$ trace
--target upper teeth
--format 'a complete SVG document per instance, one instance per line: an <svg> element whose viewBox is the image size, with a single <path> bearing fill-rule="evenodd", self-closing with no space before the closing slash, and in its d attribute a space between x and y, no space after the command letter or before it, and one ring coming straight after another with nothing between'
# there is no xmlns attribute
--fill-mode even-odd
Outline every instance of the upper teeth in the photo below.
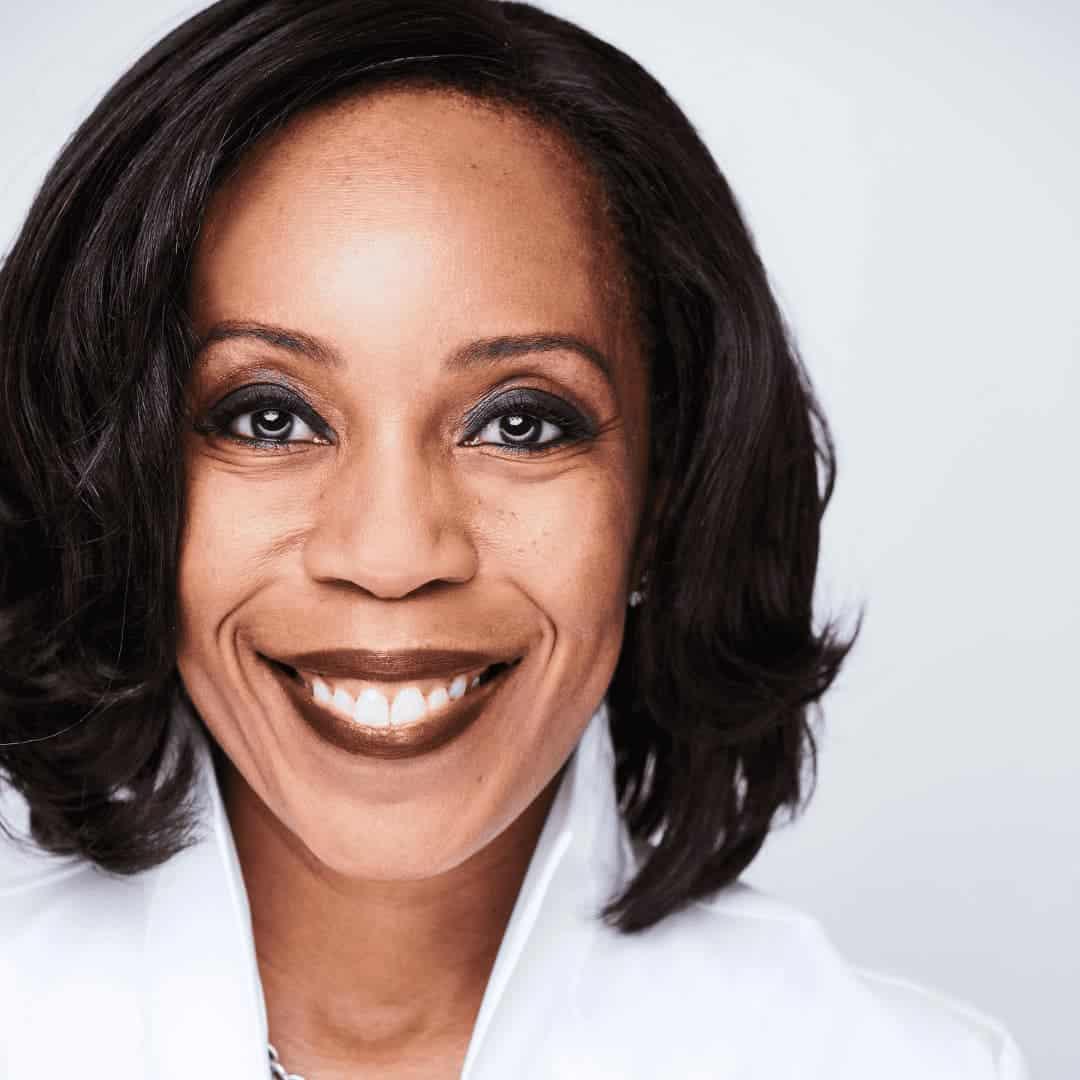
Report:
<svg viewBox="0 0 1080 1080"><path fill-rule="evenodd" d="M470 678L465 674L458 674L448 685L434 684L426 695L418 686L410 685L396 691L385 692L373 686L365 686L355 696L342 686L330 683L318 675L301 672L303 679L309 686L316 701L331 708L359 724L383 728L409 724L444 706L451 700L456 700L478 684L482 672L478 672ZM390 705L390 695L394 695Z"/></svg>

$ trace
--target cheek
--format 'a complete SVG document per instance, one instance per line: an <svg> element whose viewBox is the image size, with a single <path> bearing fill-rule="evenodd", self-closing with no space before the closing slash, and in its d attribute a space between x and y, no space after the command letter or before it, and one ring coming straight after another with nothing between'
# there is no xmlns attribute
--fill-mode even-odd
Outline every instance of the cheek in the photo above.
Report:
<svg viewBox="0 0 1080 1080"><path fill-rule="evenodd" d="M182 626L182 648L194 639L204 639L272 574L276 552L288 546L287 538L301 526L303 506L290 486L237 475L214 461L196 458L189 465L178 569L178 597Z"/></svg>
<svg viewBox="0 0 1080 1080"><path fill-rule="evenodd" d="M631 554L636 498L627 470L591 462L569 465L563 472L528 481L510 476L505 465L459 478L453 506L441 508L479 553L477 571L481 581L508 580L525 594L562 636L595 639L598 628L620 613L621 590ZM182 649L210 640L223 621L263 589L288 577L303 589L303 551L306 538L319 526L321 514L334 511L320 494L321 484L309 472L286 475L269 465L264 476L236 471L212 458L196 456L190 461L178 574Z"/></svg>
<svg viewBox="0 0 1080 1080"><path fill-rule="evenodd" d="M619 473L584 468L547 483L507 494L498 513L504 535L507 567L545 615L555 623L559 635L595 640L598 626L611 625L613 615L619 615L623 580L628 569L634 522L634 495Z"/></svg>

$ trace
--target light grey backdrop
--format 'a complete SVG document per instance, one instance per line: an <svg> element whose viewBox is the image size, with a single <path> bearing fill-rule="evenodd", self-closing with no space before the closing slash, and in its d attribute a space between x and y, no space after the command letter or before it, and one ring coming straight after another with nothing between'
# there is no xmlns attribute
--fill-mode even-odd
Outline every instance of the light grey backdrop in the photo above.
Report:
<svg viewBox="0 0 1080 1080"><path fill-rule="evenodd" d="M840 462L838 489L826 519L819 605L841 613L868 602L863 637L826 703L819 790L806 816L775 834L746 878L816 914L851 960L926 982L1004 1020L1028 1054L1036 1078L1075 1080L1080 1074L1076 1020L1080 997L1080 828L1077 801L1080 713L1074 691L1078 633L1080 281L1080 6L1065 0L860 3L856 0L634 4L621 0L552 0L544 5L623 47L659 77L698 126L740 199L833 426ZM3 0L0 4L0 241L5 251L48 164L101 93L144 48L203 4L168 0L96 0L92 3Z"/></svg>

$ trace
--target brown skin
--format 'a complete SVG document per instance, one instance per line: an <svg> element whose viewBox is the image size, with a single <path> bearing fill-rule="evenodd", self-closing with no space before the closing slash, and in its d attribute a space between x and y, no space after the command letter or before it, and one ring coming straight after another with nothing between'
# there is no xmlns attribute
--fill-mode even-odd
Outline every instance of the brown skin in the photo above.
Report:
<svg viewBox="0 0 1080 1080"><path fill-rule="evenodd" d="M458 1076L491 968L564 765L611 681L622 643L628 593L646 562L639 552L648 465L648 373L617 247L595 185L558 137L521 118L442 91L399 90L306 114L257 150L212 201L197 253L190 302L200 336L223 319L257 321L309 335L341 358L337 367L249 337L219 342L202 351L188 391L194 427L185 435L186 515L181 547L179 670L192 700L230 761L223 789L249 897L271 1036L289 1069L321 1078ZM348 646L389 649L440 646L526 653L500 698L458 739L425 756L396 762L350 755L316 737L258 656ZM195 429L226 394L257 381L291 385L329 428L329 439L295 420L285 449L245 445ZM476 402L526 386L555 395L592 421L594 436L530 456L507 450L506 411L469 436L464 416ZM612 364L612 382L571 350L533 352L481 369L448 373L443 359L463 342L524 332L574 334L601 350ZM267 433L266 416L252 410L230 422L234 434ZM545 426L537 441L553 441L562 429Z"/></svg>

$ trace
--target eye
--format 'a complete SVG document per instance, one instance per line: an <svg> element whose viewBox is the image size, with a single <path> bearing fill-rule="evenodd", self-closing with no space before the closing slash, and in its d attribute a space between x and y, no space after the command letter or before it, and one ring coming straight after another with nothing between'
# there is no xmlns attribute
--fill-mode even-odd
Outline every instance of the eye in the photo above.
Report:
<svg viewBox="0 0 1080 1080"><path fill-rule="evenodd" d="M238 414L228 426L227 433L260 442L273 441L287 442L294 441L312 441L315 434L305 422L286 410L275 408L266 408L255 411Z"/></svg>
<svg viewBox="0 0 1080 1080"><path fill-rule="evenodd" d="M482 441L495 442L501 445L522 446L548 445L559 440L561 429L552 422L525 412L505 412L485 425L479 436ZM507 441L499 443L500 438Z"/></svg>
<svg viewBox="0 0 1080 1080"><path fill-rule="evenodd" d="M473 423L475 433L466 440L465 445L496 445L514 453L537 454L565 444L579 441L592 435L591 427L577 411L557 397L535 390L516 390L481 408L481 416Z"/></svg>
<svg viewBox="0 0 1080 1080"><path fill-rule="evenodd" d="M195 428L202 433L220 435L238 442L261 446L285 445L292 443L326 443L330 441L329 430L314 411L295 393L278 384L254 384L242 388L229 395L213 408L207 420Z"/></svg>

